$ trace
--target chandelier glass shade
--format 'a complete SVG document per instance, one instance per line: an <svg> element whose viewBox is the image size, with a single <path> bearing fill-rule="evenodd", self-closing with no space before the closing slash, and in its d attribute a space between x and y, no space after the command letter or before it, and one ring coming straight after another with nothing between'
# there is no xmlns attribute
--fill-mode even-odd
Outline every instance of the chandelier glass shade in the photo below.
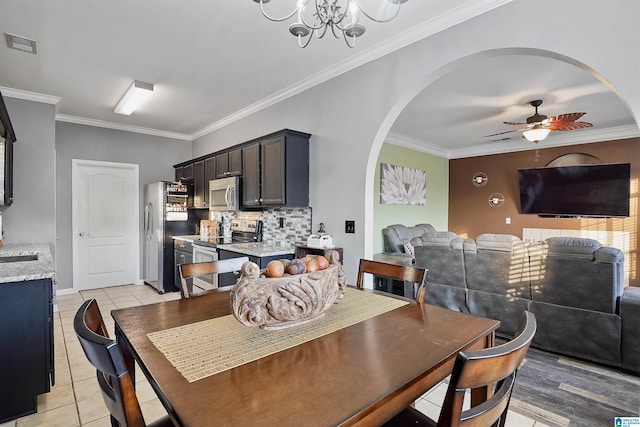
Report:
<svg viewBox="0 0 640 427"><path fill-rule="evenodd" d="M343 38L349 47L353 48L356 43L356 39L364 34L366 30L360 21L363 15L371 21L383 23L393 20L399 13L401 5L408 0L375 0L381 4L382 16L375 16L363 9L362 4L363 0L297 0L296 6L294 10L282 17L276 17L269 14L266 9L265 4L271 0L254 0L259 6L262 14L268 19L275 22L282 22L296 16L296 21L289 28L290 33L298 39L299 46L303 48L308 46L314 35L318 38L322 38L329 32L337 39Z"/></svg>

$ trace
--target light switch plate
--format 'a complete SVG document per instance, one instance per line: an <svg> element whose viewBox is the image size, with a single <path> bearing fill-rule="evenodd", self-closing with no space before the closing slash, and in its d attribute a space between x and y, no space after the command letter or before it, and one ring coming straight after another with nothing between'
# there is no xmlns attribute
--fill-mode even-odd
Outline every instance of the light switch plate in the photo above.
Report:
<svg viewBox="0 0 640 427"><path fill-rule="evenodd" d="M349 233L354 234L355 232L355 221L353 220L346 220L345 223L345 233Z"/></svg>

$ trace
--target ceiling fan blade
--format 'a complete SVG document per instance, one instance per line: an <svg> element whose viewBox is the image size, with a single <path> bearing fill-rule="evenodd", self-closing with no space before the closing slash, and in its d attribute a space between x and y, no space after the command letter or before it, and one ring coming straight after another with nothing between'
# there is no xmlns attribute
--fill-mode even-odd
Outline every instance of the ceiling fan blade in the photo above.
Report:
<svg viewBox="0 0 640 427"><path fill-rule="evenodd" d="M509 125L521 126L525 126L529 125L527 123L513 122L509 122L505 121L504 124Z"/></svg>
<svg viewBox="0 0 640 427"><path fill-rule="evenodd" d="M561 122L567 123L570 122L574 122L587 113L585 112L574 112L576 113L571 113L563 114L553 117L552 117L548 120L552 123Z"/></svg>
<svg viewBox="0 0 640 427"><path fill-rule="evenodd" d="M585 122L568 122L563 123L553 123L545 127L553 131L568 131L586 128L589 128L593 126L591 123Z"/></svg>
<svg viewBox="0 0 640 427"><path fill-rule="evenodd" d="M491 137L505 134L509 133L523 131L528 129L526 128L522 129L515 129L503 132L493 134L484 136L485 137Z"/></svg>

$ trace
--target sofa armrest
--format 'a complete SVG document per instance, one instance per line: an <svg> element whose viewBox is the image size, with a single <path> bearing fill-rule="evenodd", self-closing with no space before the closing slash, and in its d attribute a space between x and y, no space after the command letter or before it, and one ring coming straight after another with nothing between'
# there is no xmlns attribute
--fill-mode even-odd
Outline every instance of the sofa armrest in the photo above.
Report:
<svg viewBox="0 0 640 427"><path fill-rule="evenodd" d="M622 319L622 337L621 350L622 368L636 373L640 373L640 332L640 294L640 288L636 287L626 287L620 299L619 306L619 314Z"/></svg>

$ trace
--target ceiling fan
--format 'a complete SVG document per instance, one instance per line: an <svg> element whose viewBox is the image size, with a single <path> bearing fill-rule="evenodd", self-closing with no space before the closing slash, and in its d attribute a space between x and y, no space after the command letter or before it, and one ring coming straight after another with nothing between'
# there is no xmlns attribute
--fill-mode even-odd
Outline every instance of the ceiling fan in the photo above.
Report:
<svg viewBox="0 0 640 427"><path fill-rule="evenodd" d="M587 113L579 112L563 114L548 118L546 115L538 114L538 107L542 104L543 100L532 100L529 104L535 108L535 114L526 119L526 123L512 122L503 122L504 124L518 126L521 128L485 136L487 137L497 136L513 132L523 131L522 137L532 142L536 143L546 138L551 131L569 131L579 129L592 127L593 125L587 122L577 122L577 120Z"/></svg>

